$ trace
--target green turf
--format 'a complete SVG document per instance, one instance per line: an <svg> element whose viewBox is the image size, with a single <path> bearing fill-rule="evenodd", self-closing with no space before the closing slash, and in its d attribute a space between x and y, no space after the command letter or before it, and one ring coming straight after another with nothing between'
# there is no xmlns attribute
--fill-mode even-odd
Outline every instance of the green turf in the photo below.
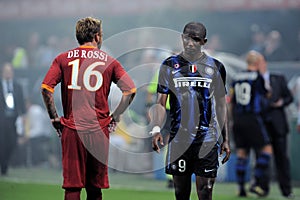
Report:
<svg viewBox="0 0 300 200"><path fill-rule="evenodd" d="M0 200L15 200L19 199L26 200L50 200L63 199L64 192L61 186L61 170L37 169L25 169L12 169L9 176L5 177L0 177ZM136 174L112 173L110 175L111 188L103 191L104 200L121 200L119 199L128 200L151 200L155 199L164 200L174 200L174 190L166 188L166 181L153 179L151 174ZM242 199L236 197L236 184L232 183L225 183L217 182L214 189L213 199L222 200L235 200ZM284 200L279 191L277 183L272 183L270 195L263 200ZM296 196L296 200L300 199L300 187L294 187L294 192ZM195 191L194 184L193 185L191 200L196 200L197 198ZM254 195L250 194L248 198L242 198L244 200L250 200L259 199ZM84 189L81 195L82 199L86 198Z"/></svg>
<svg viewBox="0 0 300 200"><path fill-rule="evenodd" d="M19 183L3 181L0 181L0 200L14 200L18 199L27 200L44 200L63 199L63 190L57 185L46 184L28 183ZM161 191L145 190L135 189L131 189L111 188L103 191L103 195L104 199L113 200L118 200L122 199L129 200L136 200L134 199L142 200L165 199L174 199L173 190L165 191L166 190ZM232 183L227 186L224 184L219 184L214 194L214 199L227 200L236 200L240 199L236 197L234 189ZM284 199L281 197L273 195L263 199L267 200L275 200ZM243 198L244 200L257 199L254 195L247 198ZM193 191L191 199L197 199L195 194ZM85 200L85 192L82 192L81 197Z"/></svg>

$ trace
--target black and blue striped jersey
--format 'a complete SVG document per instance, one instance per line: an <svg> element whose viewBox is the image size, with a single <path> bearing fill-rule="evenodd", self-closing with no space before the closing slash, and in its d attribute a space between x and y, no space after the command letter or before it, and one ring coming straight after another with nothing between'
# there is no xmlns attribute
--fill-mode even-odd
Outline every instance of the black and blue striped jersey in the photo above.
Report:
<svg viewBox="0 0 300 200"><path fill-rule="evenodd" d="M233 114L237 115L249 113L258 114L262 112L264 108L263 103L266 95L268 91L266 89L264 85L264 80L260 73L257 71L253 71L245 70L247 71L243 71L236 74L235 78L232 83L232 87L233 93L232 97L233 109Z"/></svg>
<svg viewBox="0 0 300 200"><path fill-rule="evenodd" d="M179 54L167 58L162 64L160 68L157 92L160 93L169 95L171 124L171 138L175 142L184 142L190 143L200 141L216 141L220 134L219 133L218 124L216 114L216 98L224 97L226 93L225 85L226 79L226 71L224 65L217 60L205 54L202 55L199 59L194 62L190 62Z"/></svg>

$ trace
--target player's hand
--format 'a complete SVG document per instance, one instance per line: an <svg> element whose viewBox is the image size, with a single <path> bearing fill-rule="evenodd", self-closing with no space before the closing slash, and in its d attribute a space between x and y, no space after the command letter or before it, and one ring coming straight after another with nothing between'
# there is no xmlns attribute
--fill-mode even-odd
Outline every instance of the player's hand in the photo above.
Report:
<svg viewBox="0 0 300 200"><path fill-rule="evenodd" d="M117 121L115 119L113 115L111 116L111 120L108 126L109 133L110 132L115 132L116 130L117 125Z"/></svg>
<svg viewBox="0 0 300 200"><path fill-rule="evenodd" d="M229 142L225 141L221 144L221 149L220 156L222 156L225 151L226 154L222 161L222 164L226 163L229 159L230 157L231 152L229 144Z"/></svg>
<svg viewBox="0 0 300 200"><path fill-rule="evenodd" d="M60 119L61 118L57 117L53 119L51 119L52 124L55 129L59 138L60 136L61 138L62 130L63 127L60 121Z"/></svg>
<svg viewBox="0 0 300 200"><path fill-rule="evenodd" d="M159 144L159 142L162 147L164 145L163 140L163 138L160 132L156 133L155 132L152 138L152 149L158 153L160 153L160 149Z"/></svg>
<svg viewBox="0 0 300 200"><path fill-rule="evenodd" d="M280 99L273 103L272 104L271 106L275 108L278 108L283 106L284 102L282 98L280 98Z"/></svg>

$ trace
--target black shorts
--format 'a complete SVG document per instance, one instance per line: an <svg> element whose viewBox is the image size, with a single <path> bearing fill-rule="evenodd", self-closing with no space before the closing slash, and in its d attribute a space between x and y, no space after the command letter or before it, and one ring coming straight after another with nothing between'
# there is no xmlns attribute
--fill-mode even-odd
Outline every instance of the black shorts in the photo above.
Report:
<svg viewBox="0 0 300 200"><path fill-rule="evenodd" d="M270 144L270 140L264 124L261 116L256 114L243 114L245 115L240 115L235 117L234 119L233 128L234 139L236 147L237 148L245 148L249 149L250 148L259 149L268 144Z"/></svg>
<svg viewBox="0 0 300 200"><path fill-rule="evenodd" d="M168 147L166 163L167 161L165 170L167 174L176 175L192 175L193 173L198 176L209 178L215 178L217 175L217 170L219 166L218 156L219 154L219 143L213 143L193 144L186 148L183 147L186 145L173 142L171 142Z"/></svg>

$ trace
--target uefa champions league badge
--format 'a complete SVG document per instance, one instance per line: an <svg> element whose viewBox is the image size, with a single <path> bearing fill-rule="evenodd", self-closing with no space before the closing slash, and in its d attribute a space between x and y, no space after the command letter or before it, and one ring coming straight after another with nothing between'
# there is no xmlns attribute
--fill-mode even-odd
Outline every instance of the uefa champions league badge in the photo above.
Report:
<svg viewBox="0 0 300 200"><path fill-rule="evenodd" d="M205 67L205 72L209 75L211 76L211 74L212 76L214 72L212 68L210 67Z"/></svg>

